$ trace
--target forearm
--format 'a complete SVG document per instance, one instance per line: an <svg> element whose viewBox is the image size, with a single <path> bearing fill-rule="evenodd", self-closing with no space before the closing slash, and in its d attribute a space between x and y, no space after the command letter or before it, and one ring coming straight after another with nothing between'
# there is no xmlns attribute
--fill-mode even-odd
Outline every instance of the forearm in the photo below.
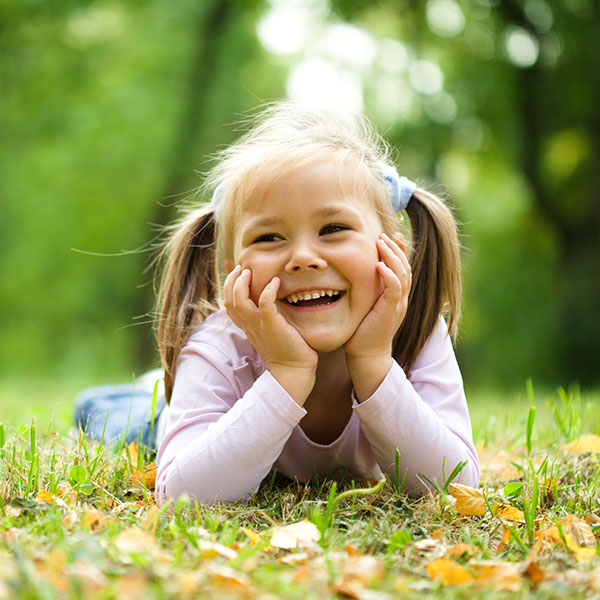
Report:
<svg viewBox="0 0 600 600"><path fill-rule="evenodd" d="M425 477L441 486L459 462L468 461L457 480L468 485L477 485L479 478L478 459L471 439L470 424L465 403L458 386L438 402L436 410L427 404L406 378L399 365L395 364L386 377L382 385L368 400L356 406L355 410L361 420L361 427L371 446L381 469L393 477L395 469L396 449L400 452L400 477L406 472L407 491L422 492L429 490Z"/></svg>
<svg viewBox="0 0 600 600"><path fill-rule="evenodd" d="M234 501L248 496L255 492L281 452L293 429L305 413L279 386L274 386L269 374L264 374L246 394L234 404L232 408L210 424L194 424L197 418L193 412L168 432L159 449L157 483L157 496L160 501L186 494L199 502Z"/></svg>

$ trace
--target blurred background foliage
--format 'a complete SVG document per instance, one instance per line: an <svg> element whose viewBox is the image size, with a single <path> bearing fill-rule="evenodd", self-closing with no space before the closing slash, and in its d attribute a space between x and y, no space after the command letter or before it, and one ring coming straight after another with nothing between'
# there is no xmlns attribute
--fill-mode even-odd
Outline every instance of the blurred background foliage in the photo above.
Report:
<svg viewBox="0 0 600 600"><path fill-rule="evenodd" d="M594 0L377 0L179 0L2 0L0 7L0 276L0 377L80 377L91 383L126 377L157 363L150 319L153 291L149 251L158 229L177 215L177 204L197 186L208 155L236 137L240 115L267 100L286 96L305 101L327 102L366 113L397 148L399 171L450 197L462 224L465 284L464 315L458 351L465 378L474 385L520 387L528 376L547 385L596 385L600 377L600 317L600 7Z"/></svg>

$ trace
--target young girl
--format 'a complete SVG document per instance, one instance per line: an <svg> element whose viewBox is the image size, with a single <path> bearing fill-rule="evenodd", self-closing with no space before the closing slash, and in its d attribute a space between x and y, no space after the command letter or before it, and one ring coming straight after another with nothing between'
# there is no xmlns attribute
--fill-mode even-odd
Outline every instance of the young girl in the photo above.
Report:
<svg viewBox="0 0 600 600"><path fill-rule="evenodd" d="M196 207L175 227L163 253L165 261L158 298L158 340L164 369L167 406L158 419L157 497L160 501L186 494L200 502L233 501L250 497L272 469L299 481L348 474L360 480L394 474L397 449L400 454L400 475L406 473L406 490L415 493L427 492L432 481L440 485L461 460L467 463L456 480L475 487L479 481L479 469L461 377L448 332L456 334L461 291L458 237L453 216L441 200L400 176L390 164L388 147L365 120L283 102L264 109L253 129L221 154L203 187L212 202ZM398 214L403 210L411 220L411 241L407 243L398 229ZM221 293L219 258L226 275Z"/></svg>

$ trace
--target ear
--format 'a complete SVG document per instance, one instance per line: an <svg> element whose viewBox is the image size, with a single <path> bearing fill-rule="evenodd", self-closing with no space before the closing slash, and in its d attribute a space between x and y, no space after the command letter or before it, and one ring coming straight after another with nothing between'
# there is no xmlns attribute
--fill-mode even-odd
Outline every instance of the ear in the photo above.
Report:
<svg viewBox="0 0 600 600"><path fill-rule="evenodd" d="M228 275L231 271L232 271L235 266L233 261L229 259L226 259L223 264L224 267Z"/></svg>

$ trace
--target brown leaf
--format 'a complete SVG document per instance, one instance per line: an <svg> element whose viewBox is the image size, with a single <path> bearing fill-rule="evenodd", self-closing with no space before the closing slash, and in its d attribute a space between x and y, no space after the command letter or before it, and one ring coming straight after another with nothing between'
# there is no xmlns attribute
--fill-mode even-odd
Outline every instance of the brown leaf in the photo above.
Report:
<svg viewBox="0 0 600 600"><path fill-rule="evenodd" d="M577 455L587 453L600 453L600 436L589 434L581 436L563 447L569 452Z"/></svg>
<svg viewBox="0 0 600 600"><path fill-rule="evenodd" d="M545 572L535 561L530 561L523 570L523 574L527 576L534 584L538 584L545 580L546 576Z"/></svg>
<svg viewBox="0 0 600 600"><path fill-rule="evenodd" d="M213 559L219 556L229 559L237 558L238 554L236 551L219 543L211 542L207 540L201 540L198 542L199 546L200 556L205 559Z"/></svg>
<svg viewBox="0 0 600 600"><path fill-rule="evenodd" d="M452 560L447 558L439 558L425 566L431 580L439 582L446 586L452 586L468 584L473 582L473 577L464 567Z"/></svg>
<svg viewBox="0 0 600 600"><path fill-rule="evenodd" d="M317 544L320 538L320 532L314 524L306 519L286 526L275 528L272 533L270 542L272 547L284 549L303 548L309 548Z"/></svg>
<svg viewBox="0 0 600 600"><path fill-rule="evenodd" d="M455 507L458 513L465 516L481 516L485 514L486 506L483 494L480 490L461 484L450 484L449 489L450 495L456 499Z"/></svg>

